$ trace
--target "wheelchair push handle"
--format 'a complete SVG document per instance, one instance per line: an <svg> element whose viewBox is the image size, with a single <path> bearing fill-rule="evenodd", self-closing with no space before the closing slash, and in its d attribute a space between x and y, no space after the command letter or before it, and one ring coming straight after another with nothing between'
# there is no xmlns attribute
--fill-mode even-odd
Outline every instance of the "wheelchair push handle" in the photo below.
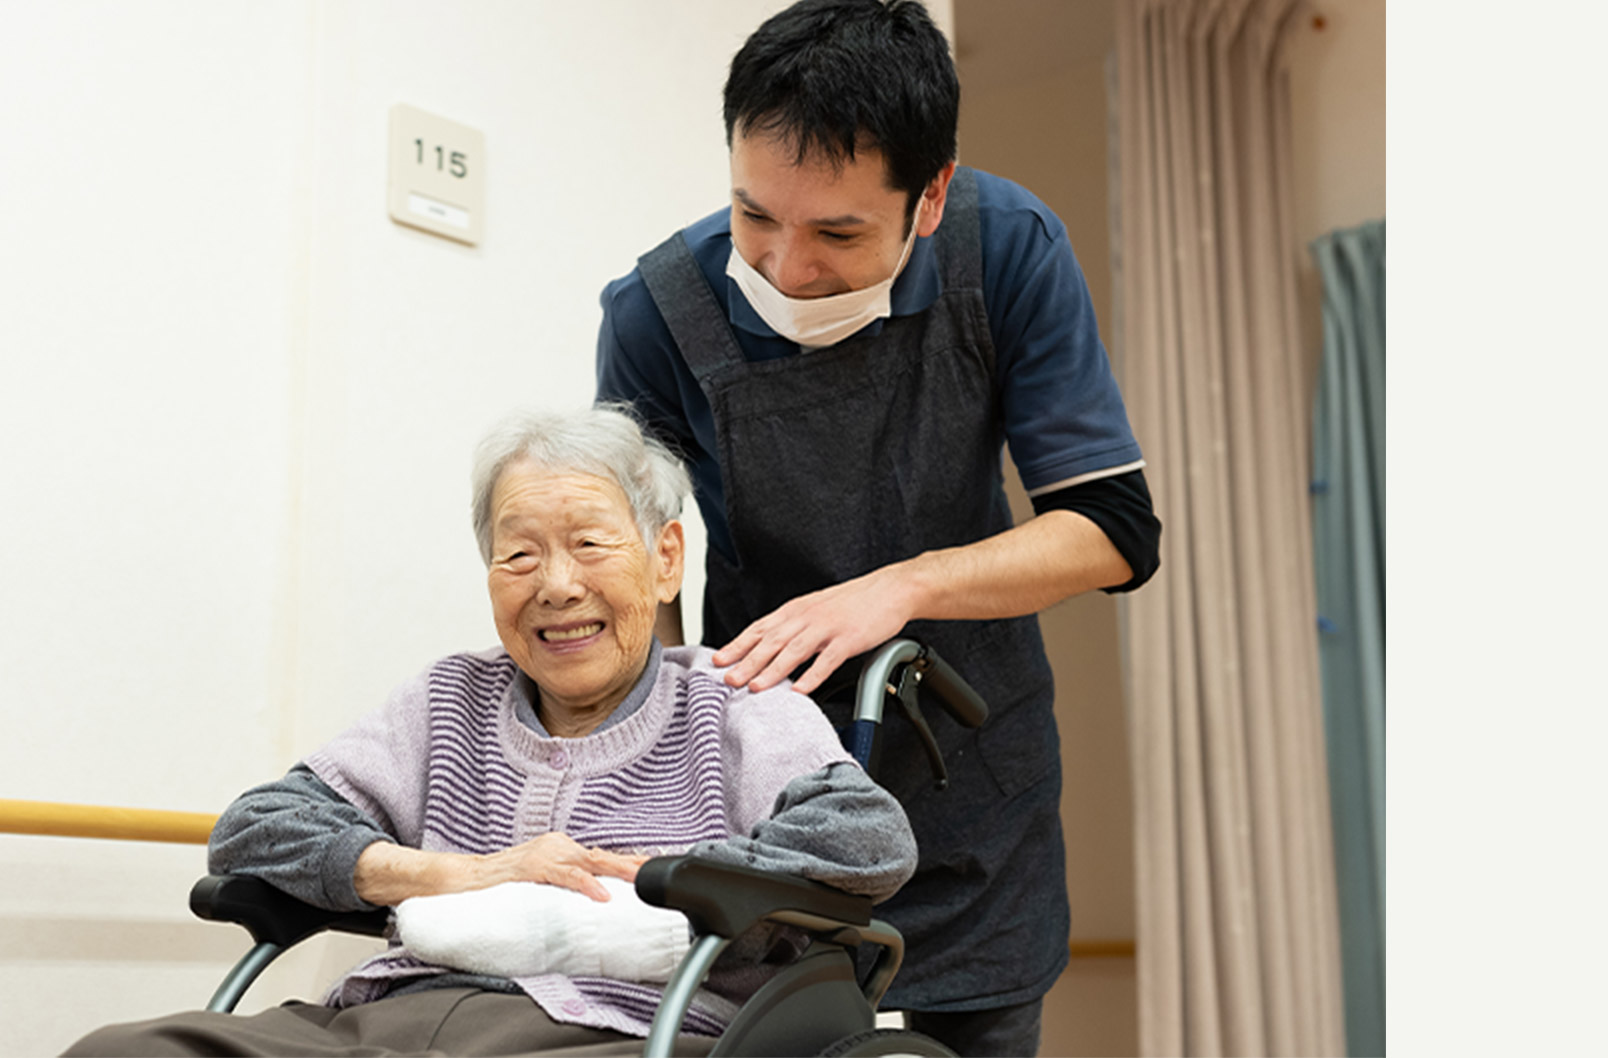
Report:
<svg viewBox="0 0 1608 1058"><path fill-rule="evenodd" d="M967 727L978 728L986 721L989 712L987 704L970 684L946 661L928 647L924 657L926 666L924 682L936 695L939 701L958 722Z"/></svg>
<svg viewBox="0 0 1608 1058"><path fill-rule="evenodd" d="M939 745L918 704L919 690L923 681L933 690L941 706L960 724L976 729L988 718L988 707L974 689L931 648L910 639L893 639L877 650L865 664L858 685L855 715L844 742L866 770L874 772L880 753L881 720L887 699L897 702L915 732L930 762L937 790L947 789L949 776Z"/></svg>
<svg viewBox="0 0 1608 1058"><path fill-rule="evenodd" d="M901 666L907 666L915 683L924 683L936 696L939 702L956 721L967 727L978 728L985 722L989 712L987 704L962 676L932 648L910 639L901 638L891 640L878 649L865 664L858 686L855 719L880 721L886 694L898 695L903 684Z"/></svg>

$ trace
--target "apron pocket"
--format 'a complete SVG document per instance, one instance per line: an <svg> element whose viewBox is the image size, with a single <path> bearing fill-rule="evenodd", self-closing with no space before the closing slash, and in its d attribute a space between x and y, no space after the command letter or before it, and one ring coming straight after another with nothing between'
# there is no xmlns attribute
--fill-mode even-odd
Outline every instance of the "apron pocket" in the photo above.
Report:
<svg viewBox="0 0 1608 1058"><path fill-rule="evenodd" d="M1043 780L1058 765L1060 745L1052 707L1040 697L1016 702L1015 707L1001 715L991 716L978 733L978 745L982 761L1005 797L1010 798Z"/></svg>
<svg viewBox="0 0 1608 1058"><path fill-rule="evenodd" d="M1010 798L1045 778L1059 763L1059 741L1054 714L1054 678L1044 651L1035 616L986 621L913 622L905 631L915 639L931 643L979 693L990 708L990 716L975 734L981 764L1005 798ZM936 701L929 704L929 716L938 709ZM953 724L945 717L943 727Z"/></svg>

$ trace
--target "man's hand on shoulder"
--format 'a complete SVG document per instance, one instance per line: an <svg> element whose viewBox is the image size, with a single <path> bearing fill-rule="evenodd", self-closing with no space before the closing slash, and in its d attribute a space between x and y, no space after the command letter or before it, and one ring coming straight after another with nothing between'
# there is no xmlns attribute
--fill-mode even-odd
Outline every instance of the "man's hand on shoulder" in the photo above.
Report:
<svg viewBox="0 0 1608 1058"><path fill-rule="evenodd" d="M725 675L726 684L759 692L776 685L812 656L816 661L795 681L794 689L808 695L818 688L842 663L894 637L915 614L913 586L897 564L797 598L756 621L714 655L715 665L729 668Z"/></svg>
<svg viewBox="0 0 1608 1058"><path fill-rule="evenodd" d="M799 693L810 694L842 663L895 637L911 619L989 620L1033 614L1081 592L1124 583L1133 577L1127 562L1095 522L1075 511L1050 510L1010 529L970 544L926 552L828 588L798 597L756 621L714 655L715 665L730 668L724 677L728 685L762 691L776 685L812 656L816 659L794 684Z"/></svg>

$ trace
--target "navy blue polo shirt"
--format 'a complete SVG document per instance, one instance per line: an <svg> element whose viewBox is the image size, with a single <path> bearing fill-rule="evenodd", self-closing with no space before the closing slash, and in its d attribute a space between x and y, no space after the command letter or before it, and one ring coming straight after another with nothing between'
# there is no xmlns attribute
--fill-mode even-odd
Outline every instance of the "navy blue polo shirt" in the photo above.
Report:
<svg viewBox="0 0 1608 1058"><path fill-rule="evenodd" d="M1030 495L1131 471L1144 465L1099 335L1087 286L1062 223L1037 197L1014 182L977 171L984 298L996 355L996 391L1010 454ZM604 287L596 369L598 400L632 402L653 432L686 458L711 545L732 558L711 407L681 355L639 272L635 270ZM767 326L724 272L731 249L729 208L723 208L684 229L689 249L731 324L740 349L751 362L808 354ZM918 238L909 261L891 291L891 312L898 317L925 311L942 292L942 277L931 238ZM859 333L873 335L883 327L878 319Z"/></svg>

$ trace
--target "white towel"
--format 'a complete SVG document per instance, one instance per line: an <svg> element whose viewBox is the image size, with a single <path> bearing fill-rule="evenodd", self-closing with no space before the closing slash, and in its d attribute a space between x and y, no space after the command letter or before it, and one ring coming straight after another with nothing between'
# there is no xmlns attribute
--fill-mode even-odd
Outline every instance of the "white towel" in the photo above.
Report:
<svg viewBox="0 0 1608 1058"><path fill-rule="evenodd" d="M403 901L396 909L399 935L406 949L425 961L466 971L512 978L558 973L570 976L600 976L619 980L664 984L690 946L688 922L682 913L644 904L630 882L605 877L599 879L612 898L601 903L572 890L534 882L506 883L482 890L413 898Z"/></svg>

